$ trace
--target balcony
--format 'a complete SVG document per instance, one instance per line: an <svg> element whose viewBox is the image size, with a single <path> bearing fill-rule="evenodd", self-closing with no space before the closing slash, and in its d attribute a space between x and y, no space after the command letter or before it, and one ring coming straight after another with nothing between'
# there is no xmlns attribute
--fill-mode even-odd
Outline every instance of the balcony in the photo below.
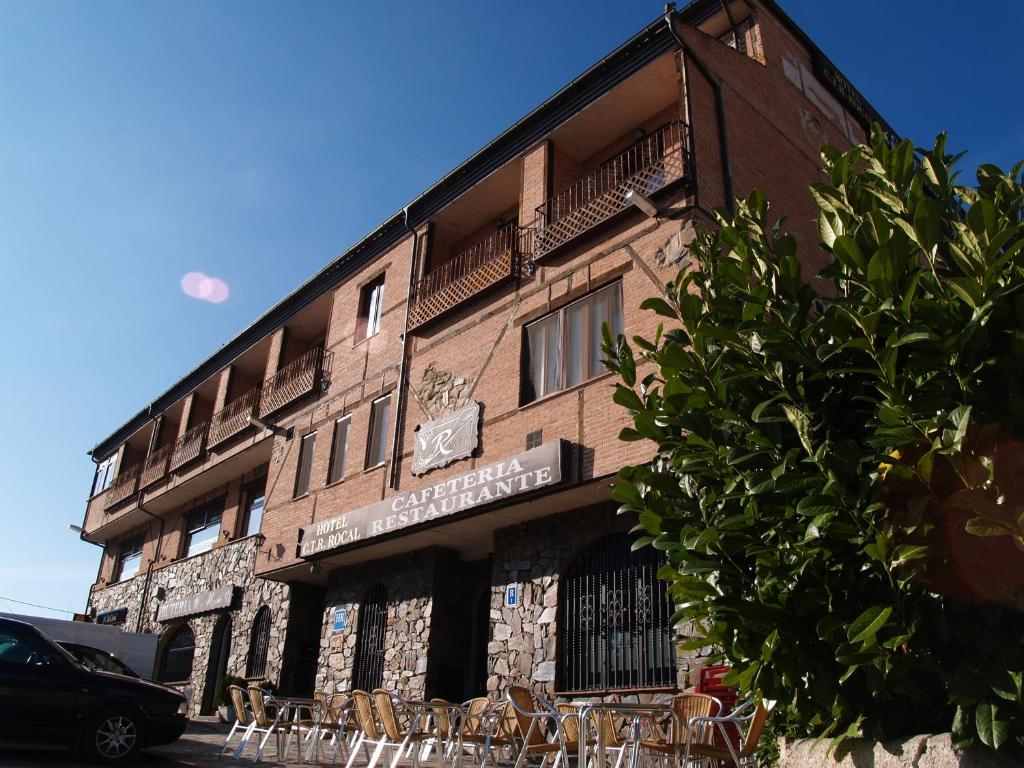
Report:
<svg viewBox="0 0 1024 768"><path fill-rule="evenodd" d="M207 434L209 430L209 422L204 422L190 428L174 443L170 461L169 470L174 471L200 457L205 449Z"/></svg>
<svg viewBox="0 0 1024 768"><path fill-rule="evenodd" d="M580 235L611 218L627 208L626 194L634 189L648 196L679 180L688 178L690 171L687 152L688 143L688 127L681 122L671 122L649 134L537 208L540 225L536 240L534 258L541 258Z"/></svg>
<svg viewBox="0 0 1024 768"><path fill-rule="evenodd" d="M211 417L208 441L208 447L212 448L236 435L249 426L251 416L256 415L260 400L260 387L256 387L235 399Z"/></svg>
<svg viewBox="0 0 1024 768"><path fill-rule="evenodd" d="M259 404L259 416L264 417L317 390L322 387L325 357L323 346L317 346L282 368L273 376L264 382Z"/></svg>
<svg viewBox="0 0 1024 768"><path fill-rule="evenodd" d="M139 484L140 490L148 487L167 475L171 458L175 447L175 443L171 443L159 449L148 457L143 464Z"/></svg>
<svg viewBox="0 0 1024 768"><path fill-rule="evenodd" d="M411 328L421 326L484 291L508 279L519 276L523 259L529 256L533 231L513 224L500 229L422 278L412 289L409 323Z"/></svg>
<svg viewBox="0 0 1024 768"><path fill-rule="evenodd" d="M109 509L126 500L137 492L141 469L141 465L137 464L119 472L112 482L104 503L104 508Z"/></svg>

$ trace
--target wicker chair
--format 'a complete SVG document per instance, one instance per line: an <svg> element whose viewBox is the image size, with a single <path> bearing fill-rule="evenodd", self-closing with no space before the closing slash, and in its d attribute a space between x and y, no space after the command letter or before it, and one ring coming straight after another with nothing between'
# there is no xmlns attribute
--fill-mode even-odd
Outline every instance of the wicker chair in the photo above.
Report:
<svg viewBox="0 0 1024 768"><path fill-rule="evenodd" d="M247 735L240 744L235 756L237 760L253 734L258 733L263 734L252 762L257 762L262 756L263 751L271 735L275 735L277 739L277 755L280 760L284 751L281 744L282 737L288 737L291 733L291 725L281 722L277 716L272 718L267 711L267 696L264 690L255 684L250 684L247 690L253 716L253 722L249 725Z"/></svg>
<svg viewBox="0 0 1024 768"><path fill-rule="evenodd" d="M705 718L718 715L721 710L721 702L716 698L706 694L692 693L685 693L674 696L671 703L672 709L672 717L667 738L642 739L640 743L640 749L654 757L663 760L671 757L677 765L690 741L711 742L710 729L706 724L700 728L691 728L690 724L696 718Z"/></svg>
<svg viewBox="0 0 1024 768"><path fill-rule="evenodd" d="M574 742L567 740L563 725L565 716L545 702L540 703L531 691L521 686L511 686L507 692L507 700L510 707L515 729L514 733L519 752L514 768L523 768L529 758L541 757L540 768L544 767L548 757L560 756L565 765L569 765L568 752L578 750L578 740ZM553 724L554 740L549 742L545 736L545 723Z"/></svg>
<svg viewBox="0 0 1024 768"><path fill-rule="evenodd" d="M724 746L710 743L697 743L692 740L687 742L684 758L684 765L690 765L691 761L695 763L717 766L724 762L739 768L756 767L759 763L754 753L766 722L775 703L751 700L740 705L725 717L695 717L690 722L691 731L707 732L714 728L721 737ZM728 725L742 738L738 748L733 743Z"/></svg>
<svg viewBox="0 0 1024 768"><path fill-rule="evenodd" d="M218 755L219 760L229 748L229 744L235 733L241 729L242 733L237 752L243 749L250 735L249 728L253 721L252 717L245 705L246 690L239 686L231 685L228 690L236 719L230 730Z"/></svg>
<svg viewBox="0 0 1024 768"><path fill-rule="evenodd" d="M402 727L395 709L395 697L387 690L378 688L373 691L373 697L380 722L386 737L385 746L398 748L392 761L391 768L397 768L398 762L408 749L412 749L412 767L417 768L421 750L415 747L425 744L433 744L433 736L429 731L421 730L418 717L411 718L407 729ZM439 744L437 751L439 766L442 759L442 751Z"/></svg>
<svg viewBox="0 0 1024 768"><path fill-rule="evenodd" d="M358 729L356 740L352 748L345 768L352 768L361 748L369 760L367 768L372 768L379 756L382 746L375 750L371 759L369 749L370 745L382 745L386 736L378 724L373 708L372 700L369 693L361 690L353 690L351 695L352 703L352 711L355 716Z"/></svg>
<svg viewBox="0 0 1024 768"><path fill-rule="evenodd" d="M463 753L470 748L482 768L484 768L492 755L492 751L509 751L515 746L512 738L513 726L508 704L495 704L485 697L476 697L463 703L462 708L464 712L456 747L456 756Z"/></svg>
<svg viewBox="0 0 1024 768"><path fill-rule="evenodd" d="M602 734L605 750L609 752L618 752L614 768L620 768L626 752L626 741L622 738L616 725L612 712L608 711L590 713L590 719L602 729ZM562 702L556 705L556 709L562 716L562 727L567 743L578 745L580 737L580 724L579 708L571 703ZM586 740L588 753L596 744L596 737L591 737ZM561 758L560 754L555 757L552 768L557 768ZM588 764L592 761L588 757Z"/></svg>

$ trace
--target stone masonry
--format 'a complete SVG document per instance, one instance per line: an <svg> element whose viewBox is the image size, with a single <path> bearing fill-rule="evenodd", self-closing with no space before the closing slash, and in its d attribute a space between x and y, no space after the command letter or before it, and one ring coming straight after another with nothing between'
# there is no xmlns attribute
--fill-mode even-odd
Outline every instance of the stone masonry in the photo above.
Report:
<svg viewBox="0 0 1024 768"><path fill-rule="evenodd" d="M257 535L234 541L211 551L175 562L152 572L149 587L146 591L146 574L142 573L131 579L92 592L89 606L99 612L124 607L129 608L124 630L154 633L166 638L185 621L195 637L195 651L190 682L182 687L191 700L191 716L198 715L203 697L214 629L219 618L225 611L217 611L166 622L157 622L156 615L161 602L231 584L241 589L240 606L227 610L231 620L231 641L227 673L244 676L250 641L250 630L257 610L264 605L269 606L272 619L267 660L267 678L276 683L282 662L289 605L289 589L287 585L254 576L254 559L264 539ZM139 625L139 610L144 611ZM143 606L143 591L147 593ZM158 597L162 589L163 601Z"/></svg>

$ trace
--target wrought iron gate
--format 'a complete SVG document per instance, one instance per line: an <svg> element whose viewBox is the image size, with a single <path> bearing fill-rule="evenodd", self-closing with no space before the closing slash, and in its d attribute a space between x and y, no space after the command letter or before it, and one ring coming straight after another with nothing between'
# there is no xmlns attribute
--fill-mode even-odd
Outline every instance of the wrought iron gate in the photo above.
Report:
<svg viewBox="0 0 1024 768"><path fill-rule="evenodd" d="M358 618L358 638L353 687L367 692L380 687L383 679L384 657L384 637L387 624L387 593L385 587L381 585L372 588L368 591L360 607Z"/></svg>
<svg viewBox="0 0 1024 768"><path fill-rule="evenodd" d="M631 553L629 536L618 534L601 539L582 553L563 578L560 590L560 640L559 688L564 691L622 690L673 687L675 683L675 651L670 619L673 612L665 584L656 574L663 561L661 553L649 547Z"/></svg>

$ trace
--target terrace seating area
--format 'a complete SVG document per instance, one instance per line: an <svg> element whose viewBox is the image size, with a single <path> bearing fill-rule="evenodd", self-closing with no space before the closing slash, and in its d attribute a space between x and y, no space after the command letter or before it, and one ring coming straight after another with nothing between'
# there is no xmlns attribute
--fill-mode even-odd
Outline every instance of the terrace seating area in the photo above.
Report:
<svg viewBox="0 0 1024 768"><path fill-rule="evenodd" d="M771 707L761 701L748 700L726 713L719 698L703 693L683 693L659 703L588 699L555 702L524 686L511 686L503 698L478 697L459 704L435 698L428 701L407 700L385 689L315 695L311 698L278 696L251 684L248 689L232 686L231 697L236 721L217 756L257 763L267 757L277 762L342 765L346 768L417 768L429 765L456 768L549 767L612 768L719 766L757 766L755 749ZM266 748L271 740L275 741L271 756Z"/></svg>

